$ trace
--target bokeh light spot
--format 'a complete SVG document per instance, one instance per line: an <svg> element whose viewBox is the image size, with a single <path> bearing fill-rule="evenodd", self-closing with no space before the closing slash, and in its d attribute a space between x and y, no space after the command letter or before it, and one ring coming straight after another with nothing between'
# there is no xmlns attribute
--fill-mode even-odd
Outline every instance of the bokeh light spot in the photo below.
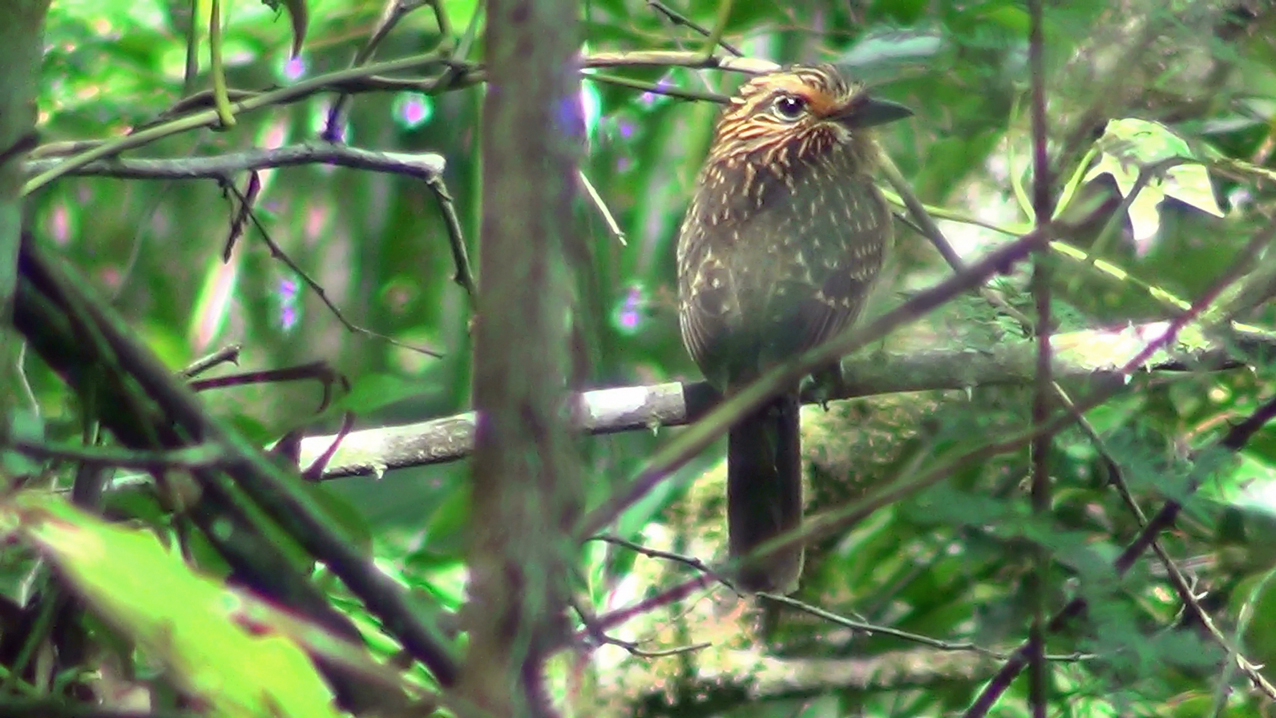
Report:
<svg viewBox="0 0 1276 718"><path fill-rule="evenodd" d="M431 97L418 93L400 93L395 100L393 110L394 118L399 124L407 129L415 129L427 123L432 119L434 112L434 103Z"/></svg>
<svg viewBox="0 0 1276 718"><path fill-rule="evenodd" d="M648 298L644 289L639 285L632 285L614 309L612 318L614 327L623 334L633 334L639 331L646 313Z"/></svg>
<svg viewBox="0 0 1276 718"><path fill-rule="evenodd" d="M307 68L304 60L301 56L297 56L286 61L283 66L283 76L290 81L295 81L305 74Z"/></svg>

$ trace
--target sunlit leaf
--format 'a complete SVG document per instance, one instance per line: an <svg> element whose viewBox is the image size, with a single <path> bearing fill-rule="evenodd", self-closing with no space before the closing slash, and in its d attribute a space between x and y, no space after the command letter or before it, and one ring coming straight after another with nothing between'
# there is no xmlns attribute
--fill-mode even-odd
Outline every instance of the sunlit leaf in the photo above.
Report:
<svg viewBox="0 0 1276 718"><path fill-rule="evenodd" d="M1111 175L1123 197L1128 197L1134 189L1141 173L1150 173L1145 185L1131 203L1128 214L1133 228L1135 244L1142 248L1155 236L1160 224L1159 208L1165 197L1171 197L1207 213L1221 217L1223 213L1215 198L1208 171L1201 164L1189 161L1196 157L1188 144L1164 125L1141 119L1116 119L1108 122L1104 135L1098 142L1099 157L1084 179L1088 182L1103 174ZM1176 163L1177 158L1188 161Z"/></svg>
<svg viewBox="0 0 1276 718"><path fill-rule="evenodd" d="M254 630L240 624L233 616L243 608L244 598L237 592L190 570L171 550L164 548L150 532L106 523L71 506L59 497L29 491L10 498L0 509L0 517L19 536L50 559L91 610L161 663L178 683L209 708L209 714L229 718L338 717L331 692L305 653L286 637L269 630Z"/></svg>

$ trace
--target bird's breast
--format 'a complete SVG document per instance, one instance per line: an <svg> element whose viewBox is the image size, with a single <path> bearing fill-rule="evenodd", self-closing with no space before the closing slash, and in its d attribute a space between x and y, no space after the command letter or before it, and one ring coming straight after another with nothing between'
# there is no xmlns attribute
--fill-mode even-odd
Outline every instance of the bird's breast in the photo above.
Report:
<svg viewBox="0 0 1276 718"><path fill-rule="evenodd" d="M869 176L831 158L778 172L774 168L739 166L712 176L706 171L686 219L679 242L680 318L686 343L707 375L725 376L727 381L756 373L837 333L854 318L881 266L891 227L888 207Z"/></svg>

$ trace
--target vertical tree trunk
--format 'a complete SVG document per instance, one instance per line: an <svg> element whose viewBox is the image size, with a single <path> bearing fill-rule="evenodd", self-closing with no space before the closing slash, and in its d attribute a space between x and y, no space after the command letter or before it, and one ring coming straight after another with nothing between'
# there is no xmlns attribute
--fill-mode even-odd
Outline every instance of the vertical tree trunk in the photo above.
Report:
<svg viewBox="0 0 1276 718"><path fill-rule="evenodd" d="M568 533L582 501L578 461L568 427L569 330L572 280L566 252L571 240L574 180L581 122L577 62L577 8L574 0L492 0L487 6L488 85L483 118L483 204L474 397L479 419L473 468L470 601L464 614L471 641L461 686L465 698L499 716L545 715L540 685L542 659L555 635L561 635L568 561L576 554Z"/></svg>
<svg viewBox="0 0 1276 718"><path fill-rule="evenodd" d="M43 26L49 0L7 0L0 3L0 450L22 400L18 387L23 385L18 363L21 338L12 328L13 305L17 276L17 258L21 233L23 164L29 146L34 143L35 95L43 48Z"/></svg>

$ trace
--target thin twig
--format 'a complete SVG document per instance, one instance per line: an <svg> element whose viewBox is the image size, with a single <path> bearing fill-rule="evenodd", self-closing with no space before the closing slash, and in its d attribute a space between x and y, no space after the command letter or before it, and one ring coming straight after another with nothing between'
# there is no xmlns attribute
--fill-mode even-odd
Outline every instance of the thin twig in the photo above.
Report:
<svg viewBox="0 0 1276 718"><path fill-rule="evenodd" d="M688 27L702 36L707 37L712 33L709 29L671 8L658 0L648 0L648 6L664 16L674 24ZM742 56L743 54L738 48L719 37L718 45L733 55Z"/></svg>
<svg viewBox="0 0 1276 718"><path fill-rule="evenodd" d="M459 218L456 212L453 198L448 190L440 172L433 175L424 181L435 198L446 229L453 258L454 266L453 280L464 289L472 302L478 295Z"/></svg>
<svg viewBox="0 0 1276 718"><path fill-rule="evenodd" d="M263 92L227 90L240 115L267 108L299 101L318 93L336 90L355 92L414 90L428 92L469 86L484 81L486 72L479 66L455 60L450 54L434 52L334 72L314 77L283 88ZM128 135L96 143L30 178L22 187L22 196L27 195L84 166L157 141L164 138L199 128L219 126L220 118L213 109L199 109L138 130ZM626 67L683 67L697 69L714 69L756 74L775 70L779 66L771 61L739 57L706 57L700 52L660 51L594 53L581 59L581 68ZM441 65L448 69L443 74L422 80L409 80L381 77L382 74L418 70ZM32 152L46 157L51 153L37 148Z"/></svg>
<svg viewBox="0 0 1276 718"><path fill-rule="evenodd" d="M233 343L197 359L179 372L179 376L190 379L199 375L222 363L238 364L239 356L242 350L242 344Z"/></svg>
<svg viewBox="0 0 1276 718"><path fill-rule="evenodd" d="M760 598L785 605L852 630L869 635L884 635L946 651L967 651L1002 660L1009 658L1010 654L981 646L972 642L956 642L937 639L885 626L845 617L810 604L783 595L767 593L757 593ZM1045 659L1056 662L1079 662L1097 658L1097 654L1079 653L1047 655Z"/></svg>
<svg viewBox="0 0 1276 718"><path fill-rule="evenodd" d="M441 176L446 164L445 157L435 153L410 153L382 152L320 142L307 142L270 149L256 149L210 156L163 159L142 159L124 158L96 161L69 169L65 174L80 176L100 176L124 179L219 179L241 172L302 165L323 164L376 172L409 176L429 182L433 178ZM60 165L61 160L47 160L28 161L24 167L28 175L36 175L50 171Z"/></svg>
<svg viewBox="0 0 1276 718"><path fill-rule="evenodd" d="M613 535L595 535L588 540L599 541L623 547L651 558L666 560L686 565L716 580L734 590L734 585L727 579L712 569L699 558L651 548L627 540Z"/></svg>
<svg viewBox="0 0 1276 718"><path fill-rule="evenodd" d="M720 45L734 5L734 0L718 0L718 14L714 26L705 36L706 40L702 55L707 59L714 57L716 49Z"/></svg>
<svg viewBox="0 0 1276 718"><path fill-rule="evenodd" d="M626 236L599 193L582 169L578 169L578 178L583 188L606 225L622 246L627 246Z"/></svg>
<svg viewBox="0 0 1276 718"><path fill-rule="evenodd" d="M684 599L698 591L714 588L715 581L707 575L702 574L688 579L658 594L639 601L633 605L615 610L597 617L588 629L578 632L576 636L577 640L585 640L596 631L604 631L622 624L635 617Z"/></svg>
<svg viewBox="0 0 1276 718"><path fill-rule="evenodd" d="M594 642L595 646L608 645L615 645L625 650L636 657L647 658L656 658L682 654L701 650L712 645L708 642L697 643L684 646L658 650L648 650L639 648L639 642L620 639L610 636L604 631L596 627L596 619L576 601L569 599L569 603L578 615L584 628L580 635L587 634Z"/></svg>
<svg viewBox="0 0 1276 718"><path fill-rule="evenodd" d="M260 220L255 212L250 211L248 216L271 253L272 257L282 262L299 277L319 298L329 310L348 331L371 337L393 345L436 358L443 358L442 354L434 350L406 343L353 323L344 314L328 296L325 289L305 272L274 242L268 230ZM246 203L247 199L232 185L225 186L236 195L241 203Z"/></svg>
<svg viewBox="0 0 1276 718"><path fill-rule="evenodd" d="M720 93L692 89L675 86L663 81L651 82L633 79L610 74L594 72L588 75L584 79L642 91L694 101L706 101L724 105L730 98Z"/></svg>
<svg viewBox="0 0 1276 718"><path fill-rule="evenodd" d="M965 269L965 263L947 239L932 217L930 213L913 191L911 187L887 153L883 151L880 155L881 160L879 168L916 224L916 228L928 239L948 265L957 273ZM1020 324L1026 332L1033 326L1031 320L997 293L983 286L976 289L985 300Z"/></svg>
<svg viewBox="0 0 1276 718"><path fill-rule="evenodd" d="M399 22L413 11L427 4L428 0L388 0L381 16L368 39L352 60L350 68L359 67L371 59L377 48ZM326 142L337 143L342 142L341 120L349 103L351 95L347 92L341 92L336 98L329 110L325 125L320 137ZM451 33L444 32L447 17L436 4L435 9L440 26L440 34L445 42Z"/></svg>
<svg viewBox="0 0 1276 718"><path fill-rule="evenodd" d="M303 380L314 380L319 382L323 390L322 399L316 411L323 411L331 402L333 384L338 384L348 393L351 384L345 375L335 371L326 361L320 360L300 365L273 369L242 372L205 379L191 381L188 386L196 392L257 384L274 383Z"/></svg>

